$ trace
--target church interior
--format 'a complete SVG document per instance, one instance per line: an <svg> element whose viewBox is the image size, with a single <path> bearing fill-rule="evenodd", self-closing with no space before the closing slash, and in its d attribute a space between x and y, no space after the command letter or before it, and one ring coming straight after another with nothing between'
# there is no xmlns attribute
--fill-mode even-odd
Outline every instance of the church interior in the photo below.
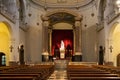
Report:
<svg viewBox="0 0 120 80"><path fill-rule="evenodd" d="M0 79L3 80L116 80L116 79L120 80L120 36L120 0L10 0L4 1L6 0L0 0Z"/></svg>

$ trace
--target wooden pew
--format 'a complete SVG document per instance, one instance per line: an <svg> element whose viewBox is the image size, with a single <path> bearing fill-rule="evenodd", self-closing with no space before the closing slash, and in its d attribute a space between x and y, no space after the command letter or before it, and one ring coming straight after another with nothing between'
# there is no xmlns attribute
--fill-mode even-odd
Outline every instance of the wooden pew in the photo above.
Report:
<svg viewBox="0 0 120 80"><path fill-rule="evenodd" d="M9 77L10 79L11 75L13 77L32 77L39 78L41 80L46 80L51 74L54 70L54 65L40 65L38 66L19 66L15 68L11 69L2 70L0 73L0 77L3 77L1 78L5 77ZM30 79L32 80L32 78Z"/></svg>
<svg viewBox="0 0 120 80"><path fill-rule="evenodd" d="M120 80L120 77L70 77L70 79L68 80Z"/></svg>
<svg viewBox="0 0 120 80"><path fill-rule="evenodd" d="M67 76L72 77L118 77L118 74L70 74Z"/></svg>
<svg viewBox="0 0 120 80"><path fill-rule="evenodd" d="M73 67L71 64L69 67L68 65L67 73L68 79L71 80L117 80L115 79L120 80L120 78L118 74L112 74L112 73L107 71L103 69L95 68L97 67L87 66L83 66L79 65L81 66L77 65L73 65Z"/></svg>
<svg viewBox="0 0 120 80"><path fill-rule="evenodd" d="M35 77L29 77L31 76L27 77L17 77L19 76L15 77L17 76L13 77L14 76L10 77L11 76L7 77L0 77L0 80L40 80Z"/></svg>

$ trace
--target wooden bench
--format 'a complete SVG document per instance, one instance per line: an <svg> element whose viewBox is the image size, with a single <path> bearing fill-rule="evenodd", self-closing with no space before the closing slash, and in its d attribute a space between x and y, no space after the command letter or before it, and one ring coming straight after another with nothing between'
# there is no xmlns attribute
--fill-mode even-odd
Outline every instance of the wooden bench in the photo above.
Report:
<svg viewBox="0 0 120 80"><path fill-rule="evenodd" d="M118 75L116 74L69 74L68 77L118 77Z"/></svg>
<svg viewBox="0 0 120 80"><path fill-rule="evenodd" d="M120 77L70 77L69 80L120 80Z"/></svg>
<svg viewBox="0 0 120 80"><path fill-rule="evenodd" d="M8 76L10 77L0 77L0 80L40 80L35 77L22 77L24 76L20 77L18 77L14 76L16 77L10 76L12 77Z"/></svg>
<svg viewBox="0 0 120 80"><path fill-rule="evenodd" d="M78 66L74 65L76 66L72 65L74 66L70 65L72 66L68 66L67 73L68 79L71 80L117 80L115 79L120 80L120 78L118 74L112 74L112 73L107 71L103 69L98 68L91 66L84 66L86 67L82 66Z"/></svg>
<svg viewBox="0 0 120 80"><path fill-rule="evenodd" d="M31 77L35 77L37 80L39 78L41 80L45 80L53 73L54 69L54 65L46 65L32 66L27 66L23 65L25 66L18 66L14 68L15 67L3 67L5 68L0 67L2 71L0 73L0 78L1 78L5 77L3 78L7 77L11 78L9 77L18 77L19 79L19 76L21 80L21 77L25 77L26 78ZM33 78L29 79L32 80L32 79Z"/></svg>

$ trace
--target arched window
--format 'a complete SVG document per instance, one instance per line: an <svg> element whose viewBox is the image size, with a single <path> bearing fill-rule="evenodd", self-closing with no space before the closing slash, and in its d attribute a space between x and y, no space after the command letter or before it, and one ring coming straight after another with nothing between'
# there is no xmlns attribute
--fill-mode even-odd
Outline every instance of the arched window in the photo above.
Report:
<svg viewBox="0 0 120 80"><path fill-rule="evenodd" d="M0 66L6 66L6 55L2 52L0 52Z"/></svg>
<svg viewBox="0 0 120 80"><path fill-rule="evenodd" d="M2 66L5 66L6 64L6 56L4 55L2 55Z"/></svg>
<svg viewBox="0 0 120 80"><path fill-rule="evenodd" d="M115 10L116 14L120 13L120 0L116 0L115 5Z"/></svg>

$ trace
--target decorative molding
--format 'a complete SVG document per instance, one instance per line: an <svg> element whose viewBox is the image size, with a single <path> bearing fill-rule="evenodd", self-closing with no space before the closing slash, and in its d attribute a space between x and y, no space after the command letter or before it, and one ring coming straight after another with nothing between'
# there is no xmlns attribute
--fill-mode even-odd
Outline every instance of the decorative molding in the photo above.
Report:
<svg viewBox="0 0 120 80"><path fill-rule="evenodd" d="M53 2L51 2L48 0L49 1L45 0L30 0L30 2L31 2L46 9L47 8L76 8L77 9L82 7L88 5L94 1L96 0L77 0L72 3L67 3L71 1L67 0L60 0L60 2L57 0ZM62 2L62 3L61 4L61 2Z"/></svg>
<svg viewBox="0 0 120 80"><path fill-rule="evenodd" d="M5 13L5 12L1 10L0 13L0 14L6 18L13 23L17 22L15 21L15 17L12 17L9 13Z"/></svg>
<svg viewBox="0 0 120 80"><path fill-rule="evenodd" d="M109 24L113 21L120 16L120 13L116 14L111 14L107 16L107 23Z"/></svg>
<svg viewBox="0 0 120 80"><path fill-rule="evenodd" d="M19 28L26 32L29 28L27 24L28 23L20 22L20 24Z"/></svg>
<svg viewBox="0 0 120 80"><path fill-rule="evenodd" d="M96 22L96 25L97 29L95 29L99 32L100 31L104 28L104 23L100 22L102 23L98 24Z"/></svg>

